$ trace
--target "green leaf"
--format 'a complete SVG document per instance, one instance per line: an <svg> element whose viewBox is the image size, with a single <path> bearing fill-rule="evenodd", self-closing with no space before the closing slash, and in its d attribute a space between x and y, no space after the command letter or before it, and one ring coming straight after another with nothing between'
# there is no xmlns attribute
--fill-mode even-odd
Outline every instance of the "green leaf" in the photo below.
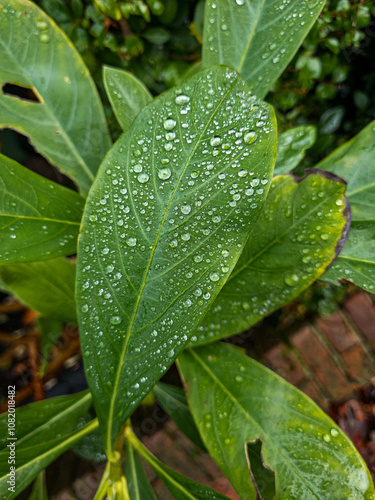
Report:
<svg viewBox="0 0 375 500"><path fill-rule="evenodd" d="M0 267L0 276L7 287L20 301L29 307L45 316L49 316L62 321L76 321L76 307L74 295L75 269L75 265L68 259L61 257L48 261L34 262L22 264L13 264L5 265Z"/></svg>
<svg viewBox="0 0 375 500"><path fill-rule="evenodd" d="M39 345L40 343L41 366L41 372L43 373L47 365L48 357L53 346L54 346L61 334L63 329L63 322L59 319L47 316L42 316L37 319L36 325L40 333L40 338Z"/></svg>
<svg viewBox="0 0 375 500"><path fill-rule="evenodd" d="M128 429L127 434L129 446L133 447L137 450L154 470L174 496L175 500L229 500L227 497L209 488L186 477L178 473L161 462L152 454L149 451Z"/></svg>
<svg viewBox="0 0 375 500"><path fill-rule="evenodd" d="M375 292L375 183L374 179L375 171L375 121L367 126L355 137L337 149L316 166L321 169L328 170L345 179L347 183L347 197L351 207L352 221L348 239L343 250L334 264L323 277L323 279L335 283L342 279L346 279L371 292Z"/></svg>
<svg viewBox="0 0 375 500"><path fill-rule="evenodd" d="M101 103L92 79L87 69L73 45L66 36L46 14L32 2L25 0L10 0L2 2L0 9L0 58L2 62L0 72L0 86L3 90L0 94L0 127L12 127L29 137L36 149L63 172L75 181L83 194L87 194L100 163L110 146L110 140ZM31 89L39 101L24 100L9 94L4 87L5 83Z"/></svg>
<svg viewBox="0 0 375 500"><path fill-rule="evenodd" d="M370 292L374 293L375 289L375 221L373 222L352 222L348 237L346 241L345 245L338 258L323 276L321 279L335 284L343 279L351 281L360 287Z"/></svg>
<svg viewBox="0 0 375 500"><path fill-rule="evenodd" d="M80 418L86 413L92 402L91 395L88 391L76 394L49 399L18 408L15 413L15 436L8 431L8 413L2 414L0 418L0 496L6 500L10 500L17 497L43 469L81 438L98 426L97 419L81 428L77 428ZM9 446L12 442L16 443L15 451L16 457L15 488L13 492L8 490L8 483L10 468L15 465L8 462L12 459ZM12 437L16 438L16 441L12 441Z"/></svg>
<svg viewBox="0 0 375 500"><path fill-rule="evenodd" d="M276 494L275 475L274 471L264 464L262 453L262 439L260 438L253 441L245 443L245 451L250 474L254 487L261 500L273 500Z"/></svg>
<svg viewBox="0 0 375 500"><path fill-rule="evenodd" d="M81 339L87 378L92 391L108 457L112 456L114 443L125 421L183 349L233 268L266 196L276 154L274 115L272 109L251 95L242 79L233 71L224 67L215 67L204 70L177 88L164 93L141 111L130 130L121 137L106 157L89 195L83 219L78 253L77 294ZM254 193L251 184L260 185Z"/></svg>
<svg viewBox="0 0 375 500"><path fill-rule="evenodd" d="M76 250L78 233L84 205L84 199L75 192L50 181L34 173L5 156L0 155L0 237L1 245L0 264L40 260L73 254Z"/></svg>
<svg viewBox="0 0 375 500"><path fill-rule="evenodd" d="M42 470L38 475L34 482L34 483L31 495L30 494L29 500L48 500L48 496L45 481L45 470Z"/></svg>
<svg viewBox="0 0 375 500"><path fill-rule="evenodd" d="M305 395L274 373L228 344L214 344L193 350L186 350L179 359L179 366L186 384L188 400L194 417L209 452L231 482L242 500L254 500L256 496L249 474L245 451L245 443L261 439L263 443L262 452L264 463L274 471L276 476L276 500L290 500L375 499L375 492L371 477L361 457L351 442L330 418L313 402Z"/></svg>
<svg viewBox="0 0 375 500"><path fill-rule="evenodd" d="M158 500L150 484L138 454L132 445L127 440L126 445L126 451L125 472L130 498L130 500Z"/></svg>
<svg viewBox="0 0 375 500"><path fill-rule="evenodd" d="M311 168L303 179L290 175L273 177L270 191L262 212L253 229L243 252L234 270L198 329L194 344L201 344L240 333L248 329L266 315L291 301L323 274L339 252L345 240L349 215L345 197L345 185L341 179L322 171Z"/></svg>
<svg viewBox="0 0 375 500"><path fill-rule="evenodd" d="M195 444L199 447L204 450L205 448L188 406L184 390L181 388L160 382L158 382L154 388L154 393L160 404L164 410L172 419L186 436Z"/></svg>
<svg viewBox="0 0 375 500"><path fill-rule="evenodd" d="M290 129L281 134L278 138L277 158L274 171L274 175L286 174L292 171L305 158L305 150L311 147L316 142L316 128L313 126L299 126Z"/></svg>
<svg viewBox="0 0 375 500"><path fill-rule="evenodd" d="M326 0L307 0L282 2L273 0L208 0L206 4L203 44L203 63L205 67L214 64L226 64L231 66L242 75L252 91L261 99L265 96L293 57L323 8Z"/></svg>
<svg viewBox="0 0 375 500"><path fill-rule="evenodd" d="M120 125L123 131L127 131L136 117L143 108L154 99L144 84L132 74L126 71L104 66L103 71L103 77L106 91L113 110Z"/></svg>

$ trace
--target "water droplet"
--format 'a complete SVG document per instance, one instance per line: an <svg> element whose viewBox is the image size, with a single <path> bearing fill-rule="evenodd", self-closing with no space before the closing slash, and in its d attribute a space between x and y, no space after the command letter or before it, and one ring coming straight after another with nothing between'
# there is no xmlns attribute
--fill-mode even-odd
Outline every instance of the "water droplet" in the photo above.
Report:
<svg viewBox="0 0 375 500"><path fill-rule="evenodd" d="M209 276L211 281L215 282L219 281L220 277L218 273L216 272L214 272L209 275L211 276Z"/></svg>
<svg viewBox="0 0 375 500"><path fill-rule="evenodd" d="M299 278L297 274L293 273L291 274L289 274L285 275L284 279L285 283L289 286L294 286L298 284L299 282Z"/></svg>
<svg viewBox="0 0 375 500"><path fill-rule="evenodd" d="M235 377L235 381L240 383L241 382L243 381L243 377L242 377L238 375Z"/></svg>
<svg viewBox="0 0 375 500"><path fill-rule="evenodd" d="M216 146L220 145L221 141L221 138L216 136L216 137L211 138L210 142L211 146Z"/></svg>
<svg viewBox="0 0 375 500"><path fill-rule="evenodd" d="M136 245L136 240L137 242L136 238L129 238L126 240L126 244L131 247L137 246Z"/></svg>
<svg viewBox="0 0 375 500"><path fill-rule="evenodd" d="M121 323L122 321L121 317L119 316L112 316L110 319L110 323L114 325L117 325Z"/></svg>
<svg viewBox="0 0 375 500"><path fill-rule="evenodd" d="M165 120L163 125L165 130L169 131L173 130L176 125L176 121L172 119L168 119L166 120Z"/></svg>
<svg viewBox="0 0 375 500"><path fill-rule="evenodd" d="M250 131L244 135L244 142L247 144L251 144L256 139L257 135L255 131Z"/></svg>
<svg viewBox="0 0 375 500"><path fill-rule="evenodd" d="M178 95L175 99L175 103L178 105L184 105L190 102L190 98L186 95L180 94L182 95Z"/></svg>
<svg viewBox="0 0 375 500"><path fill-rule="evenodd" d="M325 434L323 437L323 438L325 442L330 442L331 440L331 438L329 434Z"/></svg>
<svg viewBox="0 0 375 500"><path fill-rule="evenodd" d="M158 171L158 177L162 180L166 180L170 178L171 176L171 170L168 168L163 168Z"/></svg>
<svg viewBox="0 0 375 500"><path fill-rule="evenodd" d="M335 437L339 436L339 432L338 430L333 428L330 432L333 437Z"/></svg>
<svg viewBox="0 0 375 500"><path fill-rule="evenodd" d="M144 183L146 183L149 179L149 175L145 173L143 173L143 172L139 174L137 178L139 182L143 184Z"/></svg>
<svg viewBox="0 0 375 500"><path fill-rule="evenodd" d="M187 204L181 206L181 212L186 215L190 213L191 211L191 206Z"/></svg>
<svg viewBox="0 0 375 500"><path fill-rule="evenodd" d="M248 173L248 171L246 170L242 170L238 172L238 176L242 178L243 177L245 177Z"/></svg>
<svg viewBox="0 0 375 500"><path fill-rule="evenodd" d="M327 234L321 234L321 239L325 241L329 239L329 235Z"/></svg>

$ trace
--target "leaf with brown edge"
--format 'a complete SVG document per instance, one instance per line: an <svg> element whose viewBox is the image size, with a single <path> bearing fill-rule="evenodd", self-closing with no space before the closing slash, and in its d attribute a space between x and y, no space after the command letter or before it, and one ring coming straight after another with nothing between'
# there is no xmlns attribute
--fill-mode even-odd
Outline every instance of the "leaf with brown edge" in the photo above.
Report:
<svg viewBox="0 0 375 500"><path fill-rule="evenodd" d="M336 258L346 239L350 222L350 212L345 195L346 184L342 179L328 172L309 169L304 177L300 178L292 174L274 177L270 190L261 214L253 228L243 252L234 270L214 302L192 340L191 345L198 345L240 333L248 329L266 315L288 303L321 276Z"/></svg>

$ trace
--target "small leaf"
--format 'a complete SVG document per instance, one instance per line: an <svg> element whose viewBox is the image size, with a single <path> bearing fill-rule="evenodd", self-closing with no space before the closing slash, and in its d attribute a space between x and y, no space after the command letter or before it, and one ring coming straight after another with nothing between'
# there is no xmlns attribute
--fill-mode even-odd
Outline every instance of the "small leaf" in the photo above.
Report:
<svg viewBox="0 0 375 500"><path fill-rule="evenodd" d="M48 496L45 481L45 469L38 474L38 475L34 482L34 483L31 495L30 494L29 500L48 500Z"/></svg>
<svg viewBox="0 0 375 500"><path fill-rule="evenodd" d="M128 434L129 445L135 448L143 457L154 470L174 496L175 500L229 500L227 497L209 488L186 477L178 473L161 462L136 438Z"/></svg>
<svg viewBox="0 0 375 500"><path fill-rule="evenodd" d="M375 184L374 180L375 172L375 121L367 126L355 137L337 149L329 156L316 166L321 169L328 170L345 179L347 183L347 197L351 207L352 217L352 223L347 242L338 258L330 269L324 275L322 279L336 283L342 279L346 279L371 292L375 292Z"/></svg>
<svg viewBox="0 0 375 500"><path fill-rule="evenodd" d="M351 442L333 421L308 397L274 373L228 344L217 343L195 349L186 349L179 359L179 367L187 388L188 402L207 449L233 485L242 500L255 500L256 493L248 472L248 465L244 451L245 443L261 438L263 443L262 452L264 463L274 471L276 476L276 500L326 500L339 499L374 500L375 492L371 476L363 460Z"/></svg>
<svg viewBox="0 0 375 500"><path fill-rule="evenodd" d="M48 357L53 346L54 346L61 334L63 329L63 323L60 319L56 319L52 317L47 316L42 316L37 319L36 325L40 333L40 342L41 368L41 372L43 373L47 365Z"/></svg>
<svg viewBox="0 0 375 500"><path fill-rule="evenodd" d="M262 439L258 438L251 442L245 443L245 451L251 478L255 489L258 496L256 500L273 500L276 494L275 481L275 473L264 463L262 453Z"/></svg>
<svg viewBox="0 0 375 500"><path fill-rule="evenodd" d="M124 132L128 130L136 117L143 108L154 99L143 83L130 73L126 71L104 66L103 71L103 77L106 91L112 107L118 121Z"/></svg>
<svg viewBox="0 0 375 500"><path fill-rule="evenodd" d="M214 64L225 64L231 66L242 75L252 91L260 98L264 97L278 78L293 57L323 8L326 0L303 0L299 2L291 1L287 3L273 0L208 0L206 4L203 43L203 63L205 67Z"/></svg>
<svg viewBox="0 0 375 500"><path fill-rule="evenodd" d="M205 447L203 443L198 430L193 419L187 403L184 389L160 382L158 382L154 388L155 395L163 409L172 419L183 433L195 444L205 451Z"/></svg>
<svg viewBox="0 0 375 500"><path fill-rule="evenodd" d="M158 500L150 484L138 454L131 444L127 440L126 445L126 451L125 472L130 498L130 500Z"/></svg>
<svg viewBox="0 0 375 500"><path fill-rule="evenodd" d="M123 134L106 157L89 195L84 214L78 252L77 295L81 340L88 383L92 391L108 458L112 456L115 441L125 421L187 344L236 262L266 196L276 153L274 115L272 109L259 101L248 91L245 83L233 70L219 66L204 70L177 88L164 93L141 111L129 131ZM260 185L256 190L251 189L252 184Z"/></svg>
<svg viewBox="0 0 375 500"><path fill-rule="evenodd" d="M278 143L277 158L274 171L274 175L286 174L292 171L296 167L298 166L305 156L305 150L311 147L316 142L316 128L312 126L298 126L290 129L281 134L278 138Z"/></svg>
<svg viewBox="0 0 375 500"><path fill-rule="evenodd" d="M26 0L4 0L0 6L0 58L2 63L0 70L0 127L11 127L28 136L38 151L77 183L82 194L87 194L100 163L110 146L110 139L98 93L86 67L73 45L59 27L35 4ZM7 83L32 90L38 101L27 101L9 94L4 87Z"/></svg>
<svg viewBox="0 0 375 500"><path fill-rule="evenodd" d="M345 184L338 178L311 168L303 179L291 175L275 177L262 212L250 235L244 250L234 270L198 329L194 345L205 343L240 333L248 329L266 315L291 301L323 274L341 249L347 233L349 214L345 198Z"/></svg>
<svg viewBox="0 0 375 500"><path fill-rule="evenodd" d="M23 303L29 307L45 316L49 316L62 321L76 321L76 307L74 295L75 269L75 265L66 258L61 257L59 258L47 261L13 264L5 265L0 267L0 274L1 278L9 290Z"/></svg>
<svg viewBox="0 0 375 500"><path fill-rule="evenodd" d="M0 155L0 236L1 242L0 265L5 263L33 261L74 254L76 250L78 233L84 205L84 199L75 192L48 180L34 173L5 156Z"/></svg>
<svg viewBox="0 0 375 500"><path fill-rule="evenodd" d="M80 418L86 413L92 402L90 393L86 391L82 393L54 398L31 404L17 409L15 413L15 426L14 437L9 430L8 421L8 413L2 414L0 418L0 497L8 500L15 498L28 486L37 475L42 470L77 441L97 427L98 423L96 419L83 427L77 428ZM16 443L15 450L16 461L15 482L16 486L14 492L9 492L7 482L9 478L10 466L15 464L8 463L11 459L9 443ZM15 442L10 438L16 437Z"/></svg>

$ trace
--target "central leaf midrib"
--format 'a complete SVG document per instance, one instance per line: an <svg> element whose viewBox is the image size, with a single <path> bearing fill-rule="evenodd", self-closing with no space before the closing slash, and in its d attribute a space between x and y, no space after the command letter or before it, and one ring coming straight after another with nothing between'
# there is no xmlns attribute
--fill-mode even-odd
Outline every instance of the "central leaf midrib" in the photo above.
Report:
<svg viewBox="0 0 375 500"><path fill-rule="evenodd" d="M174 200L174 196L177 191L184 174L203 136L219 108L237 83L237 77L219 102L215 110L210 117L197 140L195 145L184 166L174 189L171 195L169 203L164 213L155 242L152 248L149 260L143 278L139 293L138 294L133 314L131 318L126 336L123 350L119 361L110 404L107 428L107 449L111 454L112 450L111 440L113 418L115 401L120 380L121 372L127 349L134 323L138 310L143 291L147 282L147 278L159 240L160 239L164 223ZM195 86L194 93L200 80L199 80Z"/></svg>

